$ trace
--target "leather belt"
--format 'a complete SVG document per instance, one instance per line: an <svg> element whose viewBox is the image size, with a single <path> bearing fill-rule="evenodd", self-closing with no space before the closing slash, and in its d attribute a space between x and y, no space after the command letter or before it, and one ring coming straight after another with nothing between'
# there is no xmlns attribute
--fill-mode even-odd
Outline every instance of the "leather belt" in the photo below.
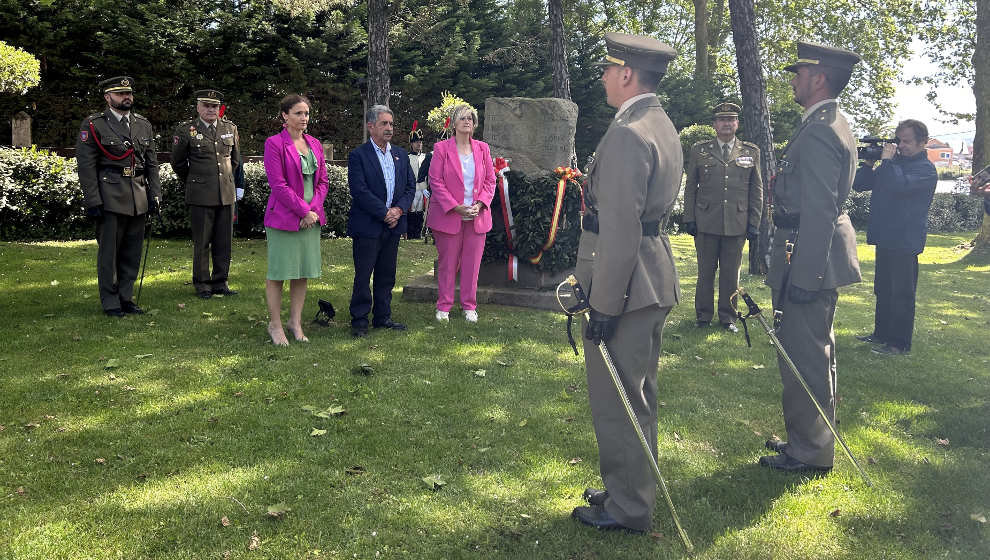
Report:
<svg viewBox="0 0 990 560"><path fill-rule="evenodd" d="M597 214L591 213L586 213L582 218L581 224L584 231L588 231L594 233L599 233L599 224ZM660 235L660 221L653 221L651 222L641 222L643 236L655 237Z"/></svg>
<svg viewBox="0 0 990 560"><path fill-rule="evenodd" d="M788 229L798 229L800 225L800 214L788 214L780 212L774 212L773 217L773 224L777 227Z"/></svg>
<svg viewBox="0 0 990 560"><path fill-rule="evenodd" d="M125 177L137 177L144 174L144 168L140 167L135 168L127 167L122 167L109 166L100 168L100 173L113 173L121 175Z"/></svg>

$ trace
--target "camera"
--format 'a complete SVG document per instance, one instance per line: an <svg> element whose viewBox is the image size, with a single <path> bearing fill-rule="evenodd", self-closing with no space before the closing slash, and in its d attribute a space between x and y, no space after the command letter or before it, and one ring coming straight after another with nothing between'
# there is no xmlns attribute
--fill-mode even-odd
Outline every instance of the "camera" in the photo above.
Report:
<svg viewBox="0 0 990 560"><path fill-rule="evenodd" d="M883 145L888 143L899 144L898 138L883 138L875 136L867 136L859 139L859 142L866 145L857 147L857 152L859 160L869 160L873 161L880 160L883 149Z"/></svg>

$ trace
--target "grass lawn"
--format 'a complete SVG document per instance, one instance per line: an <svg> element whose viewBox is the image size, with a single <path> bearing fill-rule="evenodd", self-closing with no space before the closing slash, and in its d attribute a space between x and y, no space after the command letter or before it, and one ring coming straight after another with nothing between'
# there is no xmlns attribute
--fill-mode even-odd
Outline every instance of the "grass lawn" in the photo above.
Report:
<svg viewBox="0 0 990 560"><path fill-rule="evenodd" d="M661 497L651 536L599 533L568 518L586 486L600 486L582 362L566 344L563 314L482 305L478 325L469 325L455 312L448 327L433 323L433 304L402 302L397 290L393 316L411 327L406 333L378 332L358 341L349 336L347 311L352 273L349 239L324 241L324 277L311 285L305 319L314 316L317 297L333 301L341 319L329 328L308 327L311 343L282 349L266 344L265 242L235 240L232 285L241 295L200 301L190 285L191 243L154 240L141 303L150 313L114 321L101 315L96 288L94 242L0 244L0 311L0 559L421 558L589 559L686 557ZM878 357L852 337L873 329L873 249L859 239L864 282L841 291L835 327L838 347L840 429L876 485L868 489L847 459L837 453L834 473L822 479L768 472L755 465L765 439L783 432L776 361L765 334L751 323L752 349L741 335L694 328L693 295L696 270L691 237L674 236L684 298L668 318L660 376L660 464L699 559L990 558L990 358L990 265L968 259L956 246L973 235L930 235L921 266L914 346L909 357ZM433 247L409 241L400 248L400 277L418 275L432 266ZM743 275L742 282L762 305L769 307L769 292L760 279Z"/></svg>

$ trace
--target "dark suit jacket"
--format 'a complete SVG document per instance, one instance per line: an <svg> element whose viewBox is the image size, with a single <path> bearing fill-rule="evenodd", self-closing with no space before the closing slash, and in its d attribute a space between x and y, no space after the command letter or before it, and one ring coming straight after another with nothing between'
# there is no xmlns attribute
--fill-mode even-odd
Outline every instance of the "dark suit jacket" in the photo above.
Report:
<svg viewBox="0 0 990 560"><path fill-rule="evenodd" d="M388 226L383 221L388 209L385 204L387 195L384 176L377 156L373 142L370 140L351 151L348 157L348 183L352 199L348 223L347 234L351 237L379 237ZM395 171L395 186L393 195L392 206L400 208L403 214L394 229L397 234L405 233L407 229L407 215L415 195L416 184L406 150L392 144L391 149Z"/></svg>

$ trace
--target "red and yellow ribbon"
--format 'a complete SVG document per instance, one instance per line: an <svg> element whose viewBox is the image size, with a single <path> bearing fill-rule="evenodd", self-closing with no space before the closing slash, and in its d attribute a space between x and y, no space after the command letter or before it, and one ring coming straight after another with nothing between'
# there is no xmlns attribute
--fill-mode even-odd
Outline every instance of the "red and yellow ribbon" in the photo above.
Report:
<svg viewBox="0 0 990 560"><path fill-rule="evenodd" d="M582 176L580 170L567 167L558 167L553 171L560 176L558 183L555 203L548 238L537 255L528 260L533 264L538 264L542 257L543 252L550 249L554 244L556 239L566 186L569 180L574 180L577 185L576 179Z"/></svg>

